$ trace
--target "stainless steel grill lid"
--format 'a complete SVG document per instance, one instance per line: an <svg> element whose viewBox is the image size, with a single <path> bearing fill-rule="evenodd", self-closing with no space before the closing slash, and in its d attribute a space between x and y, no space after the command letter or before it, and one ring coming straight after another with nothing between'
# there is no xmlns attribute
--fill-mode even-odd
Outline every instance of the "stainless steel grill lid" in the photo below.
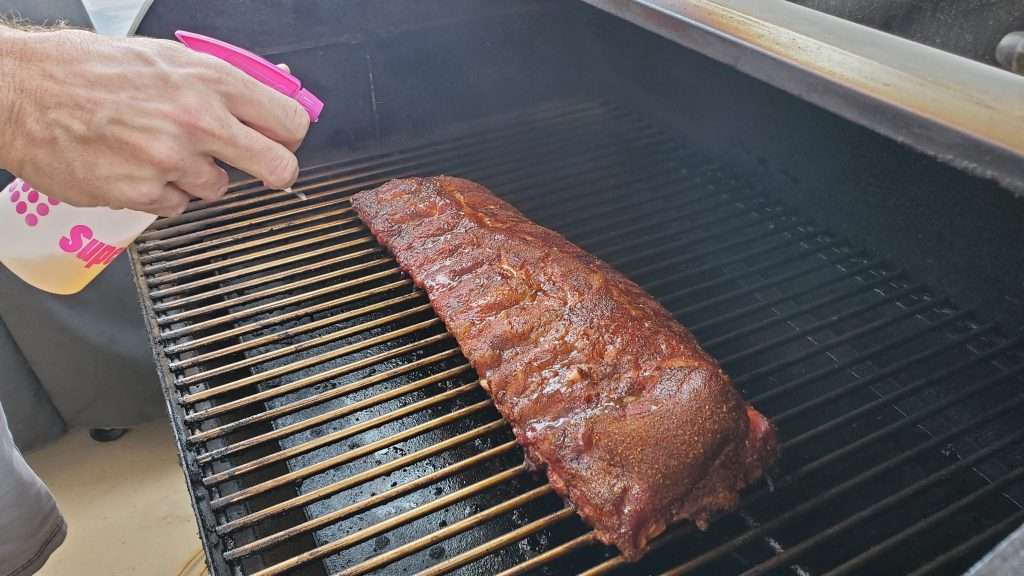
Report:
<svg viewBox="0 0 1024 576"><path fill-rule="evenodd" d="M215 574L449 573L800 574L959 573L1024 520L1020 409L1024 347L888 263L821 229L728 170L621 108L596 101L556 102L466 126L458 135L307 168L296 187L308 200L241 181L220 202L198 202L182 217L159 221L131 253L209 562ZM615 551L594 542L588 529L538 475L528 473L509 431L426 300L370 236L348 206L349 195L397 176L446 173L478 180L528 214L625 272L665 304L721 362L748 399L778 424L783 453L771 482L749 488L738 512L721 517L704 533L685 523L671 530L639 565L624 566Z"/></svg>

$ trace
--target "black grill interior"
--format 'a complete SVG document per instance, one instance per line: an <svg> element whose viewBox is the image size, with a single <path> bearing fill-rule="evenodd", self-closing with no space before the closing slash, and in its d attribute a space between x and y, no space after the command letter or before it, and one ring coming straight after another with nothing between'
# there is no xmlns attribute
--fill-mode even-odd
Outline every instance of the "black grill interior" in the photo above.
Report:
<svg viewBox="0 0 1024 576"><path fill-rule="evenodd" d="M307 200L241 181L223 201L196 203L183 217L158 222L131 253L211 565L216 574L427 573L507 574L959 574L1024 519L1024 430L1019 426L1024 347L993 324L981 322L889 261L823 229L721 160L689 146L622 106L590 100L553 102L461 126L447 137L306 168L296 188ZM439 173L463 176L483 183L539 223L555 229L637 281L674 313L723 365L745 396L778 425L783 453L769 480L747 490L740 511L719 518L706 533L687 525L675 527L639 565L622 565L614 550L600 545L539 477L521 469L521 454L421 293L414 289L348 210L347 195L394 177Z"/></svg>

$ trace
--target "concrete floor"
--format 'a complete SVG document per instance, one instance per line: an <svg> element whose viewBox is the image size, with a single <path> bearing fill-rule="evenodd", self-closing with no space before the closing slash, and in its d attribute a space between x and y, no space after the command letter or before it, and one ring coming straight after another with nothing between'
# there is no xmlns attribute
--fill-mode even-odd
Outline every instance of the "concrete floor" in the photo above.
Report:
<svg viewBox="0 0 1024 576"><path fill-rule="evenodd" d="M134 429L117 441L105 444L91 441L86 430L74 429L51 445L27 455L27 460L53 492L69 526L68 538L39 574L43 576L135 576L176 576L199 549L195 519L189 504L184 477L179 467L169 423L159 419ZM201 563L183 574L191 576L203 573Z"/></svg>

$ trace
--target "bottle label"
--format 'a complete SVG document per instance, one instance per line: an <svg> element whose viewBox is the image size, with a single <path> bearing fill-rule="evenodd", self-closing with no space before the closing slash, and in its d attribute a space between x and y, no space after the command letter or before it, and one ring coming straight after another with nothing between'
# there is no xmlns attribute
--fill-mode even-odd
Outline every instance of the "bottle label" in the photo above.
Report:
<svg viewBox="0 0 1024 576"><path fill-rule="evenodd" d="M0 259L6 267L28 283L47 291L60 294L71 294L79 291L118 256L137 236L155 220L155 216L135 211L75 207L46 196L21 179L16 179L5 188L0 196L0 233L4 234L4 241L0 243Z"/></svg>

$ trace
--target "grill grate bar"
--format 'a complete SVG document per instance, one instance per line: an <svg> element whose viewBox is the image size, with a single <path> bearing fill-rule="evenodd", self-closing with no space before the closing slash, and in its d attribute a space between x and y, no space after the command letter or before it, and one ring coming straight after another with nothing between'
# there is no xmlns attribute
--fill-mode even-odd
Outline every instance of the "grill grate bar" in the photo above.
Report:
<svg viewBox="0 0 1024 576"><path fill-rule="evenodd" d="M854 278L859 274L877 269L885 262L880 259L874 259L844 271L842 275L830 275L825 278L807 286L793 291L786 292L776 297L762 300L750 305L737 308L708 320L693 324L691 328L694 331L702 331L727 321L732 321L748 315L753 312L807 295ZM706 299L691 306L679 309L676 315L685 317L739 296L750 294L773 284L763 285L754 284L731 292L727 292L713 298ZM892 280L900 278L904 273L901 269L891 272L886 272L885 278Z"/></svg>
<svg viewBox="0 0 1024 576"><path fill-rule="evenodd" d="M260 300L286 292L293 292L297 289L350 274L373 267L394 262L391 257L384 257L357 264L344 268L283 284L259 291L249 293L162 317L161 321L165 324L171 324L227 308L236 307L251 301ZM394 266L384 270L332 286L305 293L306 297L315 292L317 296L342 288L350 286L354 283L361 284L368 280L378 280L398 273L398 268Z"/></svg>
<svg viewBox="0 0 1024 576"><path fill-rule="evenodd" d="M303 523L226 552L226 558L231 559L239 558L250 555L294 537L326 525L332 524L404 495L432 484L514 450L518 447L515 441L509 441L433 472L397 486L371 497L309 520Z"/></svg>
<svg viewBox="0 0 1024 576"><path fill-rule="evenodd" d="M316 321L285 329L260 337L242 341L237 344L206 353L170 362L170 369L179 370L218 358L223 356L258 347L277 341L294 337L307 332L369 314L376 311L384 310L406 303L422 299L423 294L418 292L412 292L355 309L332 315ZM420 310L419 306L413 310Z"/></svg>
<svg viewBox="0 0 1024 576"><path fill-rule="evenodd" d="M949 375L992 358L1009 349L1009 344L1003 344L997 348L964 362L959 363L953 369L940 372L928 378L920 380L895 392L865 404L823 425L802 434L788 441L783 447L794 446L837 428L843 424L853 420L858 416L886 405L882 400L886 400L890 403L908 397L932 384L939 382ZM808 404L803 404L801 409Z"/></svg>
<svg viewBox="0 0 1024 576"><path fill-rule="evenodd" d="M305 251L288 257L267 261L241 268L180 284L170 286L152 291L158 294L160 298L186 292L193 289L212 284L221 284L230 280L291 264L295 264L324 255L348 249L369 242L361 239L352 243L342 243L338 245L331 245L313 250ZM376 246L344 254L340 258L344 257L342 261L352 259L362 255L381 251ZM263 283L263 279L259 277L251 279L259 284ZM307 266L319 265L328 260L307 264ZM282 270L274 275L281 274L289 270Z"/></svg>
<svg viewBox="0 0 1024 576"><path fill-rule="evenodd" d="M303 358L282 366L269 369L238 380L208 388L202 391L189 394L183 397L183 403L190 404L217 396L289 373L293 372L337 358L383 343L391 341L429 327L440 325L440 319L432 318L421 322L401 328L314 356ZM447 334L433 336L434 340L423 339L409 346L423 347L427 342L432 343L448 336ZM347 369L346 373L352 371Z"/></svg>
<svg viewBox="0 0 1024 576"><path fill-rule="evenodd" d="M751 402L759 405L768 400L801 387L807 384L870 360L874 356L888 349L894 349L936 330L945 327L967 315L961 313L944 319L937 323L925 326L896 337L881 344L860 352L850 358L775 387L765 392L752 397ZM968 335L955 340L953 344L962 344L982 332L974 331ZM749 380L752 373L748 373L736 379L738 381L742 378L744 382ZM931 354L922 354L919 359L927 358ZM907 363L903 366L909 366L913 363ZM947 349L943 347L939 351Z"/></svg>
<svg viewBox="0 0 1024 576"><path fill-rule="evenodd" d="M893 278L889 276L883 276L871 281L863 283L813 301L805 305L797 307L786 313L754 323L749 324L743 328L739 328L717 337L705 340L703 344L706 348L713 348L723 343L733 339L753 334L781 323L785 323L821 308L856 296L872 290L878 287L892 282Z"/></svg>
<svg viewBox="0 0 1024 576"><path fill-rule="evenodd" d="M522 505L554 492L550 485L546 484L509 499L486 510L482 511L418 539L409 542L392 550L374 557L361 563L336 573L334 576L359 576L373 570L391 563L418 551L477 526L502 514L507 513ZM563 508L559 513L573 514L572 508Z"/></svg>
<svg viewBox="0 0 1024 576"><path fill-rule="evenodd" d="M457 446L496 431L506 429L507 425L504 420L497 420L437 443L369 470L351 476L315 490L265 508L217 527L217 533L226 534L254 524L264 519L304 505L356 486ZM314 518L307 522L311 528L329 523L332 516L325 516L326 520Z"/></svg>
<svg viewBox="0 0 1024 576"><path fill-rule="evenodd" d="M230 372L323 345L431 310L430 304L421 304L416 306L364 322L357 325L337 330L327 334L297 343L284 346L262 353L250 356L195 375L189 383L202 381L212 375ZM311 329L307 324L296 330L287 330L265 337L276 341ZM353 313L343 314L316 322L321 326L331 325L337 320L337 316L352 317ZM223 356L228 353L222 350L202 355L204 360ZM436 324L432 319L416 325L422 328ZM249 341L237 346L247 348L254 346ZM372 305L366 308L375 308ZM413 329L408 327L403 330Z"/></svg>
<svg viewBox="0 0 1024 576"><path fill-rule="evenodd" d="M777 361L751 372L735 377L733 382L745 384L755 377L778 371L785 367L793 365L805 359L820 353L824 350L843 344L862 336L888 327L896 324L902 320L914 317L941 304L941 302L928 301L909 308L904 308L898 315L881 319L823 342L815 343L819 345ZM770 342L760 347L762 350L771 348ZM805 329L801 333L805 334L810 331ZM816 324L818 326L827 321L823 321Z"/></svg>
<svg viewBox="0 0 1024 576"><path fill-rule="evenodd" d="M1002 449L1012 446L1014 442L1024 438L1024 429L1018 433L999 441L974 455L942 469L940 472L907 487L848 517L842 521L789 548L772 558L745 572L740 576L756 576L781 565L798 556L804 551L860 522L894 506L901 503L908 498L942 481L949 480L949 476L955 472L965 470ZM1004 478L1007 482L998 481L989 485L982 492L995 486L1001 487L1024 476L1024 469L1020 469ZM683 574L683 570L671 574Z"/></svg>
<svg viewBox="0 0 1024 576"><path fill-rule="evenodd" d="M252 576L273 576L315 559L344 549L384 533L418 518L443 509L457 502L519 476L527 472L526 466L521 464L412 509L384 520L377 524L363 529L330 543L311 550L258 572ZM548 493L552 490L547 484L530 491L530 498L517 497L516 506Z"/></svg>
<svg viewBox="0 0 1024 576"><path fill-rule="evenodd" d="M712 280L692 285L689 289L675 292L660 299L665 302L688 299L693 301L692 294L720 284L726 284L742 278L751 277L766 271L772 271L785 264L789 264L815 256L821 256L823 251L833 248L838 242L830 239L809 247L797 246L799 250L794 253L783 252L780 258L767 258L763 263L734 273L724 274Z"/></svg>
<svg viewBox="0 0 1024 576"><path fill-rule="evenodd" d="M351 212L351 208L347 207L316 213L302 217L259 227L247 226L244 231L226 235L198 242L176 246L169 249L161 250L145 246L146 254L138 259L143 264L149 264L164 259L177 257L227 244L232 244L241 240L268 233L280 231L330 218L335 225L348 223L359 220L355 216L337 218Z"/></svg>
<svg viewBox="0 0 1024 576"><path fill-rule="evenodd" d="M857 308L848 310L812 324L785 336L780 337L721 359L721 364L726 365L734 363L739 360L775 348L784 343L803 338L810 334L828 328L878 307L895 302L901 298L921 290L921 285L916 285L902 289L883 298L876 299ZM935 307L938 303L931 301L926 301L904 309L898 314L879 320L826 341L818 343L821 348L814 350L808 350L777 362L773 366L789 364L797 361L811 354L819 353L823 349L847 342L865 334L878 330L895 323L902 319L914 316Z"/></svg>
<svg viewBox="0 0 1024 576"><path fill-rule="evenodd" d="M356 412L408 394L449 378L468 372L470 368L468 364L463 364L429 377L420 379L410 383L301 421L210 451L199 456L199 462L204 464L239 451L245 450L269 441L279 439L320 424L326 423ZM437 404L442 395L429 397L422 402L433 401ZM478 383L470 383L467 390L475 389ZM458 392L453 395L457 395L465 391L457 388ZM448 391L443 394L451 394L455 391Z"/></svg>
<svg viewBox="0 0 1024 576"><path fill-rule="evenodd" d="M953 560L962 558L967 552L976 548L982 544L988 543L998 535L1005 535L1024 524L1024 509L1016 513L941 555L914 571L908 576L923 576L936 573L940 567Z"/></svg>
<svg viewBox="0 0 1024 576"><path fill-rule="evenodd" d="M921 422L968 398L973 394L984 391L1004 382L1009 378L1021 373L1020 368L984 380L932 407L886 426L851 443L838 450L804 465L798 469L787 474L787 482L792 483L839 460L876 441L888 437L901 430L908 428ZM966 428L960 432L965 432L970 430ZM977 424L983 423L978 419Z"/></svg>
<svg viewBox="0 0 1024 576"><path fill-rule="evenodd" d="M150 274L173 268L177 268L190 264L248 250L269 244L302 236L316 232L337 228L347 224L357 223L357 227L343 230L358 230L363 229L357 217L351 216L342 218L333 219L329 222L323 222L243 242L237 242L237 236L230 238L231 242L228 246L221 246L198 253L187 253L176 258L171 258L172 253L166 252L160 255L165 258L143 267L143 272ZM175 251L195 252L204 247L203 244L216 245L225 243L225 238L219 238L188 247L196 250L188 250L184 247ZM353 210L349 209L335 211L342 213L349 213Z"/></svg>
<svg viewBox="0 0 1024 576"><path fill-rule="evenodd" d="M1013 483L1024 479L1024 468L1019 468L952 505L929 516L925 519L878 544L862 554L829 571L826 576L839 576L847 574L877 557L927 530L931 529L950 517L959 512L967 511L970 507L984 498L992 495L1009 486Z"/></svg>
<svg viewBox="0 0 1024 576"><path fill-rule="evenodd" d="M317 405L401 375L406 373L460 355L459 350L453 348L424 358L403 364L399 366L317 394L300 400L296 400L281 406L223 424L215 428L196 433L189 437L189 442L194 443L206 441L226 434L247 426L286 415L313 406Z"/></svg>
<svg viewBox="0 0 1024 576"><path fill-rule="evenodd" d="M578 549L592 545L597 542L594 532L591 530L566 542L528 559L510 568L499 573L497 576L518 576L541 567L548 563L563 557Z"/></svg>
<svg viewBox="0 0 1024 576"><path fill-rule="evenodd" d="M521 527L506 533L474 548L438 564L426 570L419 572L417 576L435 576L448 573L516 542L530 535L571 517L575 514L575 509L569 505L556 512L531 522Z"/></svg>
<svg viewBox="0 0 1024 576"><path fill-rule="evenodd" d="M446 339L450 336L446 333L427 338L348 363L348 364L269 389L253 393L243 398L222 403L207 409L189 414L185 417L186 422L193 423L243 407L292 392L296 390L377 364L383 361L417 351Z"/></svg>
<svg viewBox="0 0 1024 576"><path fill-rule="evenodd" d="M187 277L197 275L285 252L296 250L300 248L366 232L365 226L359 225L288 243L230 258L220 260L199 266L191 266L187 269L165 274L158 273L188 265L203 259L203 255L197 255L180 259L176 261L153 264L143 272L147 274L147 280L152 286L166 284Z"/></svg>
<svg viewBox="0 0 1024 576"><path fill-rule="evenodd" d="M256 315L283 306L279 301L269 303L195 323L185 327L168 330L160 333L162 339L169 340ZM403 278L399 280L351 294L347 294L331 301L336 305L353 302L401 288L412 286L412 281ZM215 335L219 339L277 324L293 317L291 312L265 321L259 321L211 336L204 343L212 342ZM285 306L302 301L306 298L296 298L282 304ZM318 306L311 306L305 310L312 310Z"/></svg>
<svg viewBox="0 0 1024 576"><path fill-rule="evenodd" d="M220 287L171 300L165 300L154 304L154 311L164 311L182 307L197 302L270 283L282 279L294 276L295 272L290 270L282 270L275 273L255 277L239 282L228 284L222 282L227 279L219 275L167 289L160 296L170 296L182 293L194 288L215 283L221 283ZM380 248L371 247L321 260L315 263L316 268L321 268L356 259L365 256L382 253Z"/></svg>
<svg viewBox="0 0 1024 576"><path fill-rule="evenodd" d="M366 431L445 402L467 393L480 389L478 380L450 390L445 391L409 405L380 415L320 437L315 438L259 458L245 462L228 470L207 476L203 480L204 484L213 485L234 479L244 474L252 473L258 469L351 437Z"/></svg>
<svg viewBox="0 0 1024 576"><path fill-rule="evenodd" d="M451 412L443 416L408 428L370 443L354 448L335 456L245 488L213 500L211 504L215 510L230 504L235 504L271 490L308 477L345 463L355 460L419 435L456 421L464 417L492 407L490 400L483 400Z"/></svg>

